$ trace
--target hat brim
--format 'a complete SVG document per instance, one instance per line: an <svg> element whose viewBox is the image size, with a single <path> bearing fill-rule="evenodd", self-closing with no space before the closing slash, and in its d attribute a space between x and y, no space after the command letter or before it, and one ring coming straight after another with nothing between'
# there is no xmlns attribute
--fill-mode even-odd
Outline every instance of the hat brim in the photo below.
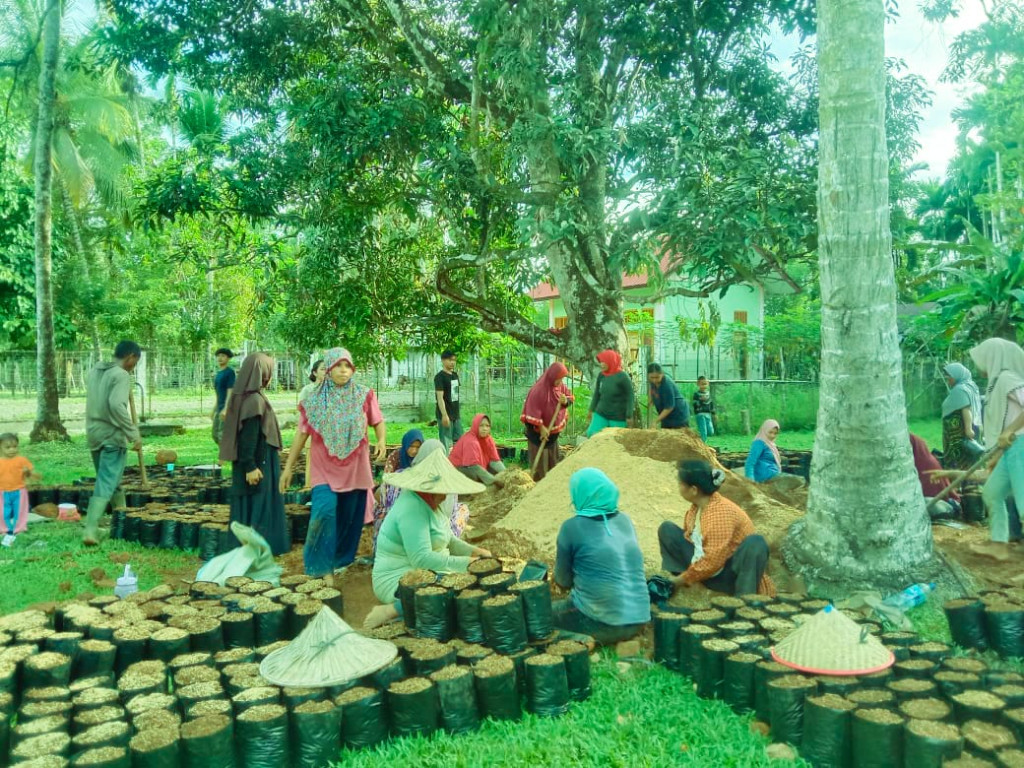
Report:
<svg viewBox="0 0 1024 768"><path fill-rule="evenodd" d="M421 462L400 472L385 474L382 479L386 483L395 488L423 493L469 495L483 493L487 487L470 479L461 473L447 458L442 451L435 451Z"/></svg>

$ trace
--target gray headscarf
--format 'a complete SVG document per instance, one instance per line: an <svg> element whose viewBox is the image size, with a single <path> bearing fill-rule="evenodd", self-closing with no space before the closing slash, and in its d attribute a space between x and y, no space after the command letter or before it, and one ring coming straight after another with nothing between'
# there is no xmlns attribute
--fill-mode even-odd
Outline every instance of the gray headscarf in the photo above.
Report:
<svg viewBox="0 0 1024 768"><path fill-rule="evenodd" d="M971 408L973 424L980 425L982 414L981 398L979 389L973 380L972 375L966 367L958 363L950 363L943 368L944 373L954 381L954 385L942 404L942 417L946 418L951 414L964 408Z"/></svg>

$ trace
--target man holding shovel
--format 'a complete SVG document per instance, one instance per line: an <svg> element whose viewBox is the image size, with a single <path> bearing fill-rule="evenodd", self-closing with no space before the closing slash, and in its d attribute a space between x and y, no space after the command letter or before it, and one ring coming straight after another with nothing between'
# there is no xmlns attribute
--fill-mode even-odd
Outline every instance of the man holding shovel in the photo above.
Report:
<svg viewBox="0 0 1024 768"><path fill-rule="evenodd" d="M94 547L100 543L99 522L110 502L116 508L125 506L125 494L119 487L125 466L129 444L134 452L141 453L142 444L138 429L132 417L130 402L132 384L130 375L141 356L141 348L135 341L121 341L116 347L113 360L97 364L88 375L86 385L86 434L96 472L95 489L89 503L83 533L83 544Z"/></svg>
<svg viewBox="0 0 1024 768"><path fill-rule="evenodd" d="M528 454L535 481L540 481L559 461L558 437L568 423L568 408L573 402L573 396L563 382L569 371L561 362L554 362L529 390L520 419L525 424L525 434L528 444Z"/></svg>

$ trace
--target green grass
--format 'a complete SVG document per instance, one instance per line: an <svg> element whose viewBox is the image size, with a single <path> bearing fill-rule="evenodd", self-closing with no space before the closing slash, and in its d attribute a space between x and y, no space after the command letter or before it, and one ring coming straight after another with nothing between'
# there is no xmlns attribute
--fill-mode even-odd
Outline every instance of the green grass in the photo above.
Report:
<svg viewBox="0 0 1024 768"><path fill-rule="evenodd" d="M85 592L97 594L113 594L113 585L97 586L92 577L94 569L101 569L104 575L99 578L113 580L123 572L124 564L115 560L125 557L139 577L139 589L148 589L163 583L167 574L186 571L193 575L200 565L196 557L177 550L146 549L139 544L108 540L101 548L87 548L81 545L81 525L55 522L33 524L26 533L19 535L13 547L0 549L0 575L5 583L0 593L0 615L18 611L37 603L67 601Z"/></svg>
<svg viewBox="0 0 1024 768"><path fill-rule="evenodd" d="M812 450L814 439L814 430L782 430L777 441L778 446L785 450ZM931 448L941 448L942 442L942 428L940 419L910 421L909 425L910 431L922 437ZM709 444L724 451L733 452L747 452L753 439L753 435L725 434L709 438Z"/></svg>
<svg viewBox="0 0 1024 768"><path fill-rule="evenodd" d="M429 738L419 737L392 742L373 750L350 753L336 765L351 768L389 768L398 765L414 765L418 768L525 768L562 765L584 768L665 768L672 766L699 766L705 768L754 768L781 764L765 756L766 739L749 731L749 717L737 717L723 702L698 699L688 679L655 665L634 664L621 673L612 655L606 654L593 667L593 696L588 701L572 704L567 715L550 720L524 713L522 722L485 722L478 733L455 736L439 734ZM793 766L808 765L799 761L787 763Z"/></svg>

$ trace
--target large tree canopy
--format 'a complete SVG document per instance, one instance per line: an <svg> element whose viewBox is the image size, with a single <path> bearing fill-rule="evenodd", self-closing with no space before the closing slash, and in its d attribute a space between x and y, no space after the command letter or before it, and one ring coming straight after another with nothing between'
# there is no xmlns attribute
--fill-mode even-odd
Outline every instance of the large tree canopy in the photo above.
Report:
<svg viewBox="0 0 1024 768"><path fill-rule="evenodd" d="M114 0L109 39L157 77L182 78L226 95L242 128L233 150L237 183L279 221L297 225L305 235L303 258L290 277L323 290L349 288L354 275L372 276L380 291L363 302L392 302L396 293L416 298L419 312L434 289L480 317L484 329L502 331L545 350L583 361L603 346L622 345L620 298L622 274L655 269L664 252L673 254L673 269L693 276L688 288L664 288L705 295L730 283L785 271L785 261L813 253L813 104L769 65L768 28L773 21L790 31L811 29L812 4L803 0L707 0L688 4L586 0L378 3L350 0L261 4L208 0ZM543 277L556 282L571 322L559 336L534 326L521 293ZM393 232L416 241L414 249L380 241ZM453 305L432 298L434 309L451 317L461 314ZM354 313L375 312L374 306L354 306Z"/></svg>

